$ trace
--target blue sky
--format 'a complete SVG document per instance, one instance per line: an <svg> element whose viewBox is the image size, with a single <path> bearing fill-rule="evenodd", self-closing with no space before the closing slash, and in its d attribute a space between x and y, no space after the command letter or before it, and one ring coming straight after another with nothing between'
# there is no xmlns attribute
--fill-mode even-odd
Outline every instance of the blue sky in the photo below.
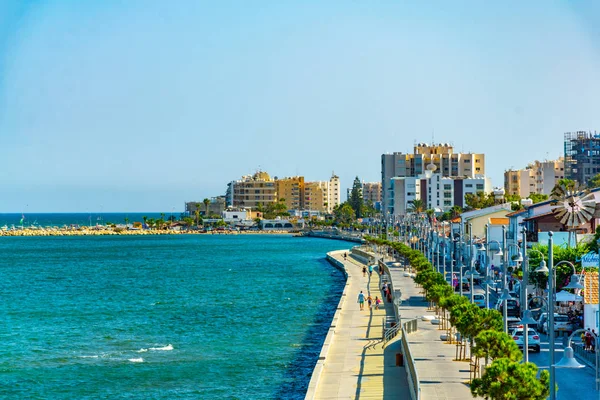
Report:
<svg viewBox="0 0 600 400"><path fill-rule="evenodd" d="M564 131L599 129L600 63L600 7L591 1L415 2L387 1L224 1L34 1L10 0L0 4L0 212L55 212L76 211L147 211L182 210L184 202L224 194L227 182L261 168L276 176L304 175L307 180L327 180L334 170L348 187L355 176L368 181L380 180L380 154L395 151L409 152L416 141L452 142L458 150L486 153L486 168L496 186L502 185L503 170L522 167L534 159L555 158L562 154Z"/></svg>

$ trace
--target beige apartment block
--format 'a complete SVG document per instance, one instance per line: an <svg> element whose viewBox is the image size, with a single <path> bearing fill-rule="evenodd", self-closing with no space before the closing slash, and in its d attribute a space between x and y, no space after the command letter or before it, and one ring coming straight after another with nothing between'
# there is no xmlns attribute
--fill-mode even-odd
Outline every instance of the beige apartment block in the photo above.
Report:
<svg viewBox="0 0 600 400"><path fill-rule="evenodd" d="M506 194L511 195L518 195L523 198L528 197L532 193L549 195L557 182L565 177L564 158L562 157L556 160L535 161L529 164L526 168L518 170L507 170L504 174L504 186Z"/></svg>
<svg viewBox="0 0 600 400"><path fill-rule="evenodd" d="M362 182L362 190L363 200L372 202L374 204L381 201L381 182Z"/></svg>
<svg viewBox="0 0 600 400"><path fill-rule="evenodd" d="M314 182L306 182L305 187L305 196L304 200L305 208L308 210L323 212L328 212L329 206L328 200L329 182L325 181L316 181Z"/></svg>
<svg viewBox="0 0 600 400"><path fill-rule="evenodd" d="M263 171L259 171L253 175L243 176L241 180L230 182L228 192L229 204L234 207L256 209L259 204L264 205L277 201L277 195L275 181L271 178L269 174Z"/></svg>
<svg viewBox="0 0 600 400"><path fill-rule="evenodd" d="M300 176L293 177L289 177L275 180L275 184L277 196L277 199L284 199L286 205L289 210L303 210L305 207L304 203L305 201L305 184L304 177Z"/></svg>

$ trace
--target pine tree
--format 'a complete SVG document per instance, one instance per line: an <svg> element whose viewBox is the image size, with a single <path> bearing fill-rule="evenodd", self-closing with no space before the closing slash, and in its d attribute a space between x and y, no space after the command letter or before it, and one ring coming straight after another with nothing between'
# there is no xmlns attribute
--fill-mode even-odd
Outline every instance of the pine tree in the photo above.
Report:
<svg viewBox="0 0 600 400"><path fill-rule="evenodd" d="M362 218L363 205L362 184L357 176L354 181L349 201L348 202L353 209L355 213L356 218Z"/></svg>

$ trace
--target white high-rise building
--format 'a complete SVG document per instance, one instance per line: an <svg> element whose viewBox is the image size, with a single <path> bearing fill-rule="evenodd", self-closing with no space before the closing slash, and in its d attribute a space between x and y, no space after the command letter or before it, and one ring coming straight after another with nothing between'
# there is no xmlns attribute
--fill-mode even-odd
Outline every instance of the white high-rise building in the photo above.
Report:
<svg viewBox="0 0 600 400"><path fill-rule="evenodd" d="M407 202L418 197L430 208L445 210L453 205L464 205L464 194L481 190L487 193L492 189L491 182L485 176L485 156L481 153L455 153L452 146L448 143L429 145L425 143L421 143L414 146L414 152L410 154L401 153L383 154L381 159L382 165L382 210L385 215L401 215L406 212Z"/></svg>

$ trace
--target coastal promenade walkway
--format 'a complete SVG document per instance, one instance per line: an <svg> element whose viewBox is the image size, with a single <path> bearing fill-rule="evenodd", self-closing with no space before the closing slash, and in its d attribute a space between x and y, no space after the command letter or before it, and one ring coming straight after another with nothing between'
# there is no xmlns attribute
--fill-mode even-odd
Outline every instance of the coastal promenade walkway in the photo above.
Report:
<svg viewBox="0 0 600 400"><path fill-rule="evenodd" d="M369 309L366 303L364 311L360 311L357 298L360 291L371 295L374 300L376 295L382 300L382 293L380 289L380 277L376 268L371 276L363 277L362 269L364 264L349 256L344 262L344 251L328 253L345 266L348 276L344 292L345 300L341 301L332 328L334 333L324 360L322 360L323 366L314 389L314 394L307 393L307 398L322 399L409 399L410 395L404 367L396 367L395 356L400 350L399 340L389 342L384 349L382 344L382 321L388 316L394 315L391 303L383 302L379 310Z"/></svg>
<svg viewBox="0 0 600 400"><path fill-rule="evenodd" d="M446 332L438 329L439 325L432 325L429 321L418 321L418 330L407 336L408 341L415 364L421 387L421 396L422 400L439 399L453 400L458 399L473 399L468 385L470 363L461 361L452 361L455 357L455 345L440 340L440 335ZM433 315L433 311L427 311L427 303L424 299L420 288L417 288L412 278L404 276L404 269L390 267L390 277L395 289L399 289L403 292L401 296L402 302L399 308L402 323L403 322L425 315Z"/></svg>

